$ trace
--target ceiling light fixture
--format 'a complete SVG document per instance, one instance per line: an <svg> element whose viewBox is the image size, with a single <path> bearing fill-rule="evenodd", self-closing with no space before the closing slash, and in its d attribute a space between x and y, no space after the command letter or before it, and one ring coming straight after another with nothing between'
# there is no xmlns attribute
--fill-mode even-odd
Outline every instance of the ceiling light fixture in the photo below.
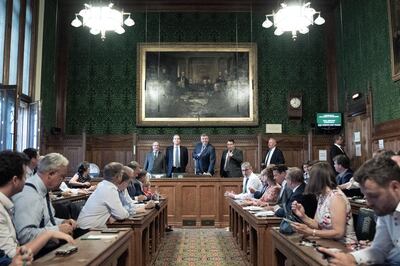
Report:
<svg viewBox="0 0 400 266"><path fill-rule="evenodd" d="M278 36L288 31L292 33L293 40L297 40L297 32L300 32L301 34L305 34L309 32L308 26L314 24L321 25L325 23L325 19L321 18L320 12L310 7L310 2L305 3L304 5L296 4L291 4L289 5L283 2L280 9L276 13L268 14L266 16L266 20L263 22L262 27L269 28L274 25L276 28L274 34ZM273 22L268 18L273 17ZM318 15L317 18L314 19L314 15Z"/></svg>
<svg viewBox="0 0 400 266"><path fill-rule="evenodd" d="M121 26L125 25L129 27L133 26L135 23L133 19L131 18L131 14L113 9L113 4L111 3L106 6L95 6L88 4L84 4L85 8L81 10L78 14L75 14L75 18L70 24L75 27L86 26L90 28L90 33L94 35L101 34L101 39L104 40L107 31L113 31L119 34L123 34L126 30ZM79 15L82 19L82 22L78 17ZM129 16L125 19L124 21L124 16Z"/></svg>

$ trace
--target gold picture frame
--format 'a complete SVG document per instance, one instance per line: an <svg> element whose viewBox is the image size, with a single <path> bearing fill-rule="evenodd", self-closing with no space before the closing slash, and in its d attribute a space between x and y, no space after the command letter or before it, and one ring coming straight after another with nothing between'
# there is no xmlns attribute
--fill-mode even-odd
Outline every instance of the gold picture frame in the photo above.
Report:
<svg viewBox="0 0 400 266"><path fill-rule="evenodd" d="M391 62L392 80L396 81L400 79L400 0L387 0L388 11L389 25L389 36L390 44Z"/></svg>
<svg viewBox="0 0 400 266"><path fill-rule="evenodd" d="M257 48L255 43L142 43L138 44L137 92L137 126L251 126L258 125L257 55Z"/></svg>

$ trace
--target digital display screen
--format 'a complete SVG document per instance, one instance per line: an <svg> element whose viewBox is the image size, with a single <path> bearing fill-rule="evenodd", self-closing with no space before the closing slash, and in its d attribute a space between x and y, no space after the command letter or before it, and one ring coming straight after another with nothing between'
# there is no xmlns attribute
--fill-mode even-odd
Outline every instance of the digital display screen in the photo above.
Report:
<svg viewBox="0 0 400 266"><path fill-rule="evenodd" d="M340 113L317 113L316 116L316 121L317 127L341 127L342 125L342 114Z"/></svg>

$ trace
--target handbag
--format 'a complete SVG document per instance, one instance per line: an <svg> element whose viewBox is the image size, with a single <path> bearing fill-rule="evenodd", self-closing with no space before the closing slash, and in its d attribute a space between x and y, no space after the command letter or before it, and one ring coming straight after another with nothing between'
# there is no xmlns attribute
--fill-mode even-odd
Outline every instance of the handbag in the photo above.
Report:
<svg viewBox="0 0 400 266"><path fill-rule="evenodd" d="M283 234L290 235L294 233L294 231L291 225L288 221L288 220L292 220L291 218L292 214L290 210L290 213L287 211L286 204L283 204L283 207L285 214L286 219L282 219L282 220L279 227L279 232Z"/></svg>
<svg viewBox="0 0 400 266"><path fill-rule="evenodd" d="M279 227L279 232L286 235L290 235L294 233L294 231L290 223L286 220L282 220Z"/></svg>

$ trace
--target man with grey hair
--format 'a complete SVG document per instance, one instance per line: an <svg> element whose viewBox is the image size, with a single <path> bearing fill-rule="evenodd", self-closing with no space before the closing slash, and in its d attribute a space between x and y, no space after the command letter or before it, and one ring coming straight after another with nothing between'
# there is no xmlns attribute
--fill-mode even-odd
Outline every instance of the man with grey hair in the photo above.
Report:
<svg viewBox="0 0 400 266"><path fill-rule="evenodd" d="M80 229L101 228L106 227L106 223L109 221L122 220L129 217L129 212L124 208L119 196L118 188L125 182L124 188L119 188L125 190L129 180L129 175L125 175L125 180L123 180L123 171L124 167L122 164L115 162L111 162L105 166L103 171L104 179L103 181L99 183L96 189L88 199L80 213L77 222Z"/></svg>
<svg viewBox="0 0 400 266"><path fill-rule="evenodd" d="M243 176L243 189L242 193L238 194L236 194L232 191L230 192L226 192L225 195L226 196L236 199L241 199L254 198L254 194L250 191L254 191L261 190L262 186L262 185L261 181L259 177L253 173L251 164L249 162L245 162L241 164L241 169Z"/></svg>
<svg viewBox="0 0 400 266"><path fill-rule="evenodd" d="M20 244L24 244L36 238L41 233L47 230L60 231L71 235L76 227L76 223L73 219L64 220L54 217L55 212L50 200L48 192L59 187L66 175L69 162L64 156L58 153L50 153L43 157L38 166L37 173L29 178L26 182L22 192L17 194L12 198L14 203L14 217L13 219Z"/></svg>

